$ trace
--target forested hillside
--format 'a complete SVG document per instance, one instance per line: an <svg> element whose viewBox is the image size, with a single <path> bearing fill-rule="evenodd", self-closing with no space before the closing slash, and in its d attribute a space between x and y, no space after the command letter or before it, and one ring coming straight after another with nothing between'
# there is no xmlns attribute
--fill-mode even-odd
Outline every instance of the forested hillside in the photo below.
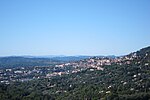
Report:
<svg viewBox="0 0 150 100"><path fill-rule="evenodd" d="M87 68L87 69L80 72L53 77L46 79L33 80L31 81L20 83L22 82L16 82L8 85L2 84L0 86L0 99L3 100L150 100L150 47L148 47L138 51L117 59L119 59L119 62L114 63L114 62L110 65L103 65L104 70L91 70L91 68ZM83 61L86 63L86 60ZM92 59L96 59L98 58L94 58Z"/></svg>

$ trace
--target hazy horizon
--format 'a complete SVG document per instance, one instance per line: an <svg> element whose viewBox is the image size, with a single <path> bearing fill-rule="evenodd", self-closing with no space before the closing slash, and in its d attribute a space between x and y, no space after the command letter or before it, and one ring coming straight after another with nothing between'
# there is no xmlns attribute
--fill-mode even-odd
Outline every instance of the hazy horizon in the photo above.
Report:
<svg viewBox="0 0 150 100"><path fill-rule="evenodd" d="M117 55L112 54L106 55L101 54L95 55L88 55L84 54L70 55L64 55L62 54L58 55L60 54L56 55L54 54L50 55L52 54L48 55L31 55L33 54L29 55L25 54L26 55L8 55L0 56L1 57L16 57L14 56L19 57L29 57L27 56L36 57L60 57L73 56L124 56L129 54L140 50L141 49L142 49L141 47L140 49L133 51L130 52L125 54ZM148 47L150 46L145 46ZM144 48L146 47L142 47Z"/></svg>
<svg viewBox="0 0 150 100"><path fill-rule="evenodd" d="M119 0L73 0L49 0L43 0L45 1L37 0L12 0L1 0L0 3L0 47L0 57L7 56L20 56L25 55L29 56L58 55L66 55L70 56L77 55L86 55L90 56L103 55L105 56L110 55L114 55L118 56L127 54L138 50L145 47L150 46L150 0L127 0L123 1Z"/></svg>

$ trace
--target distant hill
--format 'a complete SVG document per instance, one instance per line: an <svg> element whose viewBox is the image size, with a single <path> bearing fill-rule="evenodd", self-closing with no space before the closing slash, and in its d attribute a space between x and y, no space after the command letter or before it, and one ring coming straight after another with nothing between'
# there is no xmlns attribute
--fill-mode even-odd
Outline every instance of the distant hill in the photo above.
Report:
<svg viewBox="0 0 150 100"><path fill-rule="evenodd" d="M72 61L78 61L84 59L86 59L92 56L64 56L62 57L52 57L52 59L62 61L67 61L65 62Z"/></svg>
<svg viewBox="0 0 150 100"><path fill-rule="evenodd" d="M8 57L0 57L0 67L23 67L38 66L46 66L58 63L67 62L71 62L78 61L84 59L86 59L94 56L10 56ZM112 58L116 57L115 56L111 55L113 56L106 56ZM97 56L100 57L107 57L105 56Z"/></svg>
<svg viewBox="0 0 150 100"><path fill-rule="evenodd" d="M27 56L21 57L23 56L11 56L9 57L0 57L0 67L23 67L38 66L44 66L53 65L53 64L65 62L76 61L83 59L89 58L91 56L70 56L54 57L46 57L40 58L42 57Z"/></svg>
<svg viewBox="0 0 150 100"><path fill-rule="evenodd" d="M23 67L38 66L51 65L56 63L60 62L60 61L47 58L32 58L18 57L1 57L0 60L0 67Z"/></svg>

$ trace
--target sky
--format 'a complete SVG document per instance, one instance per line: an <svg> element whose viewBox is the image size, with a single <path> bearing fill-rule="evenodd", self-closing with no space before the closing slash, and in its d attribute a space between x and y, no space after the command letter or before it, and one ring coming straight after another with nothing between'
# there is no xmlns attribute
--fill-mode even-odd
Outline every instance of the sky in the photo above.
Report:
<svg viewBox="0 0 150 100"><path fill-rule="evenodd" d="M124 55L138 50L144 47L150 46L150 0L0 0L0 56L9 56L16 55L14 56L27 55L37 56L42 55Z"/></svg>

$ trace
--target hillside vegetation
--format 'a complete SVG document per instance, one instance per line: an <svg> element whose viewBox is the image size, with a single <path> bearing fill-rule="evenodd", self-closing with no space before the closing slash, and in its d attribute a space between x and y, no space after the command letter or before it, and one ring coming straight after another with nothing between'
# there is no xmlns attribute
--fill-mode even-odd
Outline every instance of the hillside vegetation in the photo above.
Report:
<svg viewBox="0 0 150 100"><path fill-rule="evenodd" d="M91 70L91 68L87 68L87 69L77 73L61 75L61 76L52 77L48 79L44 79L34 80L26 82L20 83L22 82L16 82L8 85L2 84L0 86L0 100L150 100L150 47L147 47L120 58L115 58L117 59L121 59L121 61L114 63L110 65L103 65L104 70ZM83 62L88 61L88 59L84 59ZM96 60L95 61L99 58L95 57L97 58L92 58Z"/></svg>

